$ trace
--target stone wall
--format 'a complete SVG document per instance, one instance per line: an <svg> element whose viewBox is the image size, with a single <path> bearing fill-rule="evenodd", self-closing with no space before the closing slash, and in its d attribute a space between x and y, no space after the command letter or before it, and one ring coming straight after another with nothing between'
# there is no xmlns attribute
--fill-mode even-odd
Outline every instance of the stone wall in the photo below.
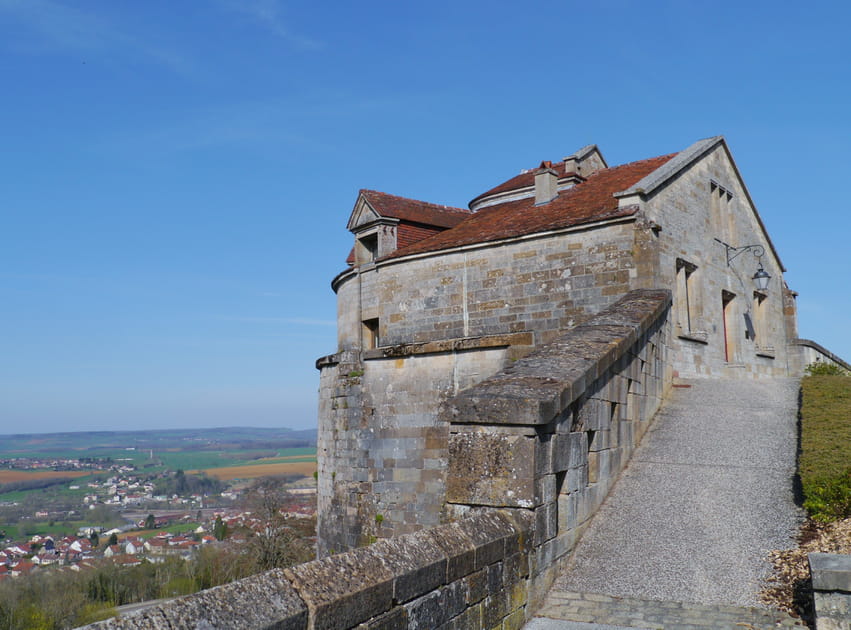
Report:
<svg viewBox="0 0 851 630"><path fill-rule="evenodd" d="M851 371L851 364L842 359L819 344L811 340L798 338L794 340L792 344L797 353L796 373L802 374L805 368L809 365L816 363L825 363L829 365L835 365L846 370Z"/></svg>
<svg viewBox="0 0 851 630"><path fill-rule="evenodd" d="M488 379L445 402L443 416L450 425L447 497L451 513L457 516L482 505L529 512L535 519L532 572L536 598L547 590L590 519L604 499L661 404L672 379L667 346L670 335L670 291L635 290L593 318Z"/></svg>
<svg viewBox="0 0 851 630"><path fill-rule="evenodd" d="M338 296L338 343L341 350L364 347L359 330L363 320L378 319L381 345L394 345L519 332L534 332L536 345L547 341L610 304L629 290L633 271L632 254L634 239L632 220L594 229L578 229L554 235L540 235L507 243L487 244L457 252L446 252L401 260L388 260L350 270L337 277L333 284Z"/></svg>
<svg viewBox="0 0 851 630"><path fill-rule="evenodd" d="M437 413L439 402L501 369L505 364L528 350L532 337L527 333L385 347L366 352L346 351L320 360L320 403L318 445L318 555L348 550L384 538L409 533L444 522L445 476L448 448L448 426L439 420Z"/></svg>
<svg viewBox="0 0 851 630"><path fill-rule="evenodd" d="M477 630L481 628L520 629L526 621L530 575L531 521L505 513L479 513L460 522L444 525L283 570L276 570L117 618L85 626L90 630L170 630L176 628L202 628L210 630L342 630L352 628L363 630L417 629L424 630Z"/></svg>
<svg viewBox="0 0 851 630"><path fill-rule="evenodd" d="M851 555L823 553L810 553L808 556L812 580L816 627L817 630L851 630Z"/></svg>

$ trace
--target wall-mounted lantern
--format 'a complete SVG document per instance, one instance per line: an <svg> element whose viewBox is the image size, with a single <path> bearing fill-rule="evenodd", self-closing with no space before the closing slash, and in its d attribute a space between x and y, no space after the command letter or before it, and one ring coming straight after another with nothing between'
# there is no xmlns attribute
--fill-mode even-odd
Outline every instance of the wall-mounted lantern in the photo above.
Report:
<svg viewBox="0 0 851 630"><path fill-rule="evenodd" d="M733 260L741 254L747 251L751 251L757 260L758 265L758 269L752 277L756 286L759 291L766 291L771 277L764 268L762 262L762 258L765 253L764 247L759 244L754 244L736 247L724 242L717 238L713 239L721 244L725 247L727 264L729 268Z"/></svg>

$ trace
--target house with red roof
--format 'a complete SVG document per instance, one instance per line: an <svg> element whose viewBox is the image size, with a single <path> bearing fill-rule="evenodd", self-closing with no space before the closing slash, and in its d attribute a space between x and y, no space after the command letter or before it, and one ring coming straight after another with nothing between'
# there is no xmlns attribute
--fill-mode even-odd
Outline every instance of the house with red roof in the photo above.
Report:
<svg viewBox="0 0 851 630"><path fill-rule="evenodd" d="M803 370L802 341L797 338L796 296L783 279L786 270L723 136L698 141L680 151L610 166L599 147L590 144L558 161L545 160L476 195L466 208L449 207L369 190L360 190L347 224L355 240L344 269L331 281L338 300L338 351L317 361L320 377L318 528L320 553L351 548L366 542L377 521L383 535L398 535L438 524L444 516L446 425L439 417L440 402L510 367L512 362L544 347L634 290L665 289L671 296L664 325L665 347L655 359L665 361L665 389L676 376L758 378L797 375Z"/></svg>
<svg viewBox="0 0 851 630"><path fill-rule="evenodd" d="M22 560L15 564L10 567L10 574L13 578L21 575L25 575L29 574L39 567L34 563L26 560Z"/></svg>

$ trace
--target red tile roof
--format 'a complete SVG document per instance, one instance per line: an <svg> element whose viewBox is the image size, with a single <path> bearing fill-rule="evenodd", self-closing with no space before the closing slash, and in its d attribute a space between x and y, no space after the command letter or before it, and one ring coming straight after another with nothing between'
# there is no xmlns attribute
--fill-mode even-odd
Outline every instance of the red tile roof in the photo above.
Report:
<svg viewBox="0 0 851 630"><path fill-rule="evenodd" d="M380 215L405 221L446 228L453 227L471 215L471 211L466 209L444 206L397 196L377 191L363 189L359 192Z"/></svg>
<svg viewBox="0 0 851 630"><path fill-rule="evenodd" d="M536 207L534 197L511 201L483 208L455 227L398 250L384 257L386 259L521 236L570 227L635 214L636 208L618 208L618 201L613 195L630 187L669 161L675 154L670 154L597 171L585 181L559 193L559 197L546 204ZM535 174L526 174L533 178Z"/></svg>
<svg viewBox="0 0 851 630"><path fill-rule="evenodd" d="M470 202L471 206L479 199L495 194L512 190L533 186L536 172L538 168L526 170L497 186L479 195ZM575 175L581 177L573 173L566 173L564 162L560 161L550 165L560 179L569 175Z"/></svg>

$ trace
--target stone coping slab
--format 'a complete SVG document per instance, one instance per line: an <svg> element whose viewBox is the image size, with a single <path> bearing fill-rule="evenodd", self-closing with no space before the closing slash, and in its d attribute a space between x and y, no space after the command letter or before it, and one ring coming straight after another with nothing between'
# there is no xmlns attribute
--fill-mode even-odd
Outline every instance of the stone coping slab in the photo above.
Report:
<svg viewBox="0 0 851 630"><path fill-rule="evenodd" d="M285 578L282 570L278 569L246 578L233 583L217 587L133 613L85 626L89 630L171 630L175 628L193 628L259 630L305 630L308 623L308 608Z"/></svg>
<svg viewBox="0 0 851 630"><path fill-rule="evenodd" d="M542 346L499 373L462 392L445 403L441 415L452 424L486 424L541 425L549 423L585 391L586 386L602 374L657 322L671 302L671 293L667 290L642 289L632 291L588 321L575 327L553 342Z"/></svg>
<svg viewBox="0 0 851 630"><path fill-rule="evenodd" d="M839 591L851 593L851 555L823 553L811 553L808 554L814 590L823 591Z"/></svg>

